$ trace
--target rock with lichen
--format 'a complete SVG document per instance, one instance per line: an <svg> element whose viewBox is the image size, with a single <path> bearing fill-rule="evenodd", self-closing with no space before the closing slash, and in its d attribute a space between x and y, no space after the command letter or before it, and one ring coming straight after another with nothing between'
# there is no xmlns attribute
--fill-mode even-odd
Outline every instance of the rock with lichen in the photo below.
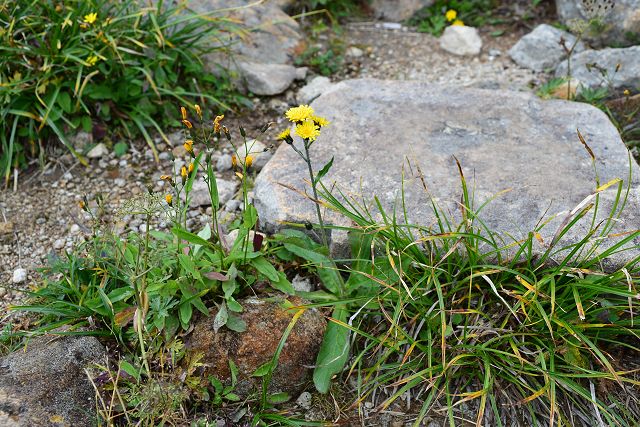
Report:
<svg viewBox="0 0 640 427"><path fill-rule="evenodd" d="M201 354L203 366L199 375L205 378L211 375L222 381L231 382L230 360L238 369L238 382L234 390L237 395L246 396L261 387L262 378L252 376L257 369L272 359L283 333L304 301L296 297L286 300L282 298L250 298L239 301L243 308L243 312L237 314L246 324L246 330L242 332L235 332L223 327L216 331L214 323L217 310L212 310L211 315L195 322L194 329L187 342L187 347L190 354ZM269 385L270 392L285 392L292 395L301 392L308 380L323 338L326 322L322 314L315 308L307 308L297 321L286 341Z"/></svg>

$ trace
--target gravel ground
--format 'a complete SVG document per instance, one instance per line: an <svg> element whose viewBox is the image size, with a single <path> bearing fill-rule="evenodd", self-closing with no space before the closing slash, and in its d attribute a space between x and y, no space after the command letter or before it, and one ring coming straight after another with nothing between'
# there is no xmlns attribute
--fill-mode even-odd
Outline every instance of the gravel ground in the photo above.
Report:
<svg viewBox="0 0 640 427"><path fill-rule="evenodd" d="M44 169L35 166L20 175L16 191L6 190L0 193L0 309L20 300L24 294L20 291L36 284L39 278L37 269L45 265L48 257L54 254L60 255L85 239L91 233L91 217L80 209L78 202L86 195L91 201L90 206L96 210L95 195L102 194L112 215L105 216L109 223L122 233L144 230L141 218L116 213L124 201L149 189L163 193L163 184L159 176L171 170L173 157L185 158L181 149L182 137L178 131L171 136L171 145L158 140L161 163L154 162L151 152L144 143L137 142L126 155L118 158L110 152L85 167L63 152L54 155ZM458 57L441 50L435 37L405 27L390 29L383 23L361 22L346 25L344 38L348 47L343 69L331 78L335 81L361 77L422 80L436 83L497 89L530 90L546 77L520 68L511 61L506 52L525 31L507 31L505 36L494 38L490 34L495 28L482 29L483 51L479 57ZM282 113L294 103L297 88L293 87L281 96L254 100L255 108L250 111L227 114L227 126L233 130L241 123L253 136L266 121L282 121ZM189 225L197 230L206 222L211 209L201 206L189 213ZM229 147L225 147L213 157L226 156L222 163L230 167ZM224 167L219 172L221 179L233 182L234 173ZM232 201L226 207L225 215L231 221L238 205ZM167 224L158 217L152 227L162 230ZM272 130L265 138L272 138L276 132ZM12 279L24 279L17 283Z"/></svg>

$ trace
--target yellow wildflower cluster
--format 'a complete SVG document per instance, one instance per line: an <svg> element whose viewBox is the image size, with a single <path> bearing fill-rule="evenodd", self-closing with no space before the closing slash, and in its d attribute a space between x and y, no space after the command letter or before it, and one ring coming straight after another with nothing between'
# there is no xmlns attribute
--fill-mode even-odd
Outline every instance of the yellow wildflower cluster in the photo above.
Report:
<svg viewBox="0 0 640 427"><path fill-rule="evenodd" d="M464 26L464 22L462 20L458 19L457 18L457 11L451 9L446 11L445 16L447 22L451 22L452 27L453 26Z"/></svg>
<svg viewBox="0 0 640 427"><path fill-rule="evenodd" d="M295 134L305 140L313 143L320 134L320 128L329 125L329 121L322 117L315 115L313 108L307 105L302 105L289 109L285 114L288 119L295 124ZM278 139L289 143L293 142L290 129L286 129L279 134Z"/></svg>

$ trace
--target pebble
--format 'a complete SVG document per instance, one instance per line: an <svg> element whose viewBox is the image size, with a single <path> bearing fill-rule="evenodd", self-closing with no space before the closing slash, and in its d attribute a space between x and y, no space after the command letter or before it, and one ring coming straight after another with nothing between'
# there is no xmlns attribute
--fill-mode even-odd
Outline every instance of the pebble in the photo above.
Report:
<svg viewBox="0 0 640 427"><path fill-rule="evenodd" d="M231 155L225 154L223 154L217 159L216 164L216 170L220 172L229 171L232 167L232 159Z"/></svg>
<svg viewBox="0 0 640 427"><path fill-rule="evenodd" d="M53 248L57 250L64 248L66 241L63 239L57 239L53 244Z"/></svg>
<svg viewBox="0 0 640 427"><path fill-rule="evenodd" d="M300 394L296 401L296 404L300 407L306 410L310 409L312 401L312 397L311 393L307 392L304 392Z"/></svg>
<svg viewBox="0 0 640 427"><path fill-rule="evenodd" d="M27 270L23 268L18 268L13 271L12 282L15 284L17 284L25 282L27 278Z"/></svg>
<svg viewBox="0 0 640 427"><path fill-rule="evenodd" d="M99 143L94 147L87 153L87 157L91 158L92 159L96 159L101 158L109 154L109 151L104 143Z"/></svg>
<svg viewBox="0 0 640 427"><path fill-rule="evenodd" d="M70 233L72 234L76 234L80 232L80 226L77 224L73 224L70 228Z"/></svg>
<svg viewBox="0 0 640 427"><path fill-rule="evenodd" d="M364 51L358 47L352 46L348 48L345 54L348 56L356 58L362 57L364 55Z"/></svg>

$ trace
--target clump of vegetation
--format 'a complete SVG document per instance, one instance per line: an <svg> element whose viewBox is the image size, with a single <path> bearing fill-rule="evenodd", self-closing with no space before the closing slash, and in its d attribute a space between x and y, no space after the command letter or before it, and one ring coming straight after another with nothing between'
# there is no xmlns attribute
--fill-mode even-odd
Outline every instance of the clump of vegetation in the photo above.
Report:
<svg viewBox="0 0 640 427"><path fill-rule="evenodd" d="M7 181L12 168L24 165L28 158L40 155L50 139L61 142L83 162L82 153L77 152L67 136L81 129L99 134L111 133L114 138L122 139L141 134L157 155L147 129L154 128L162 137L171 117L171 100L184 103L197 96L201 101L223 109L242 100L236 97L224 75L216 77L203 72L202 55L217 47L211 42L217 36L234 29L234 25L223 18L209 18L205 25L197 15L183 15L180 8L158 2L157 6L145 7L132 0L113 2L103 0L91 1L43 2L19 0L5 3L0 8L0 126L0 171Z"/></svg>
<svg viewBox="0 0 640 427"><path fill-rule="evenodd" d="M435 36L440 36L444 30L448 25L467 25L477 27L484 25L491 16L491 12L495 6L495 0L438 0L432 5L418 12L409 22L410 25L416 26L418 31L429 33Z"/></svg>

